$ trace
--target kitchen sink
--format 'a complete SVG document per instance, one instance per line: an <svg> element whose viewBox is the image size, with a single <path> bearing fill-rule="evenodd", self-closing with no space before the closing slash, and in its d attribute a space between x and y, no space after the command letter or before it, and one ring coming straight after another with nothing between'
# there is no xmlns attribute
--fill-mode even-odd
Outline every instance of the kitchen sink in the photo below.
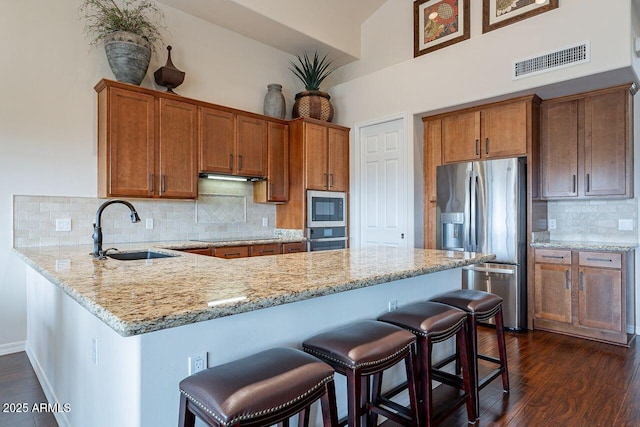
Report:
<svg viewBox="0 0 640 427"><path fill-rule="evenodd" d="M180 255L177 255L157 252L149 250L144 251L110 253L106 255L113 259L124 261L131 260L153 259L164 258L176 257Z"/></svg>

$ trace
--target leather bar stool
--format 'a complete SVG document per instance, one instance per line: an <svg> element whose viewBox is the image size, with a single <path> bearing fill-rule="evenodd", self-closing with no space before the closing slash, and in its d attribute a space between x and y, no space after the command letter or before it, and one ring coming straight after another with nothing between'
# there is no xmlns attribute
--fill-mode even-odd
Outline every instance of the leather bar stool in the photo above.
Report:
<svg viewBox="0 0 640 427"><path fill-rule="evenodd" d="M303 346L304 350L325 361L333 367L335 371L346 376L348 399L348 417L338 422L340 426L347 424L351 427L361 426L362 417L368 414L367 425L377 425L377 413L399 424L414 426L418 425L417 404L414 370L414 344L416 340L414 335L398 327L373 320L366 320L354 323L319 334L304 341ZM384 401L380 395L380 384L382 372L404 360L409 391L410 409L393 402ZM372 396L368 381L372 375L374 384Z"/></svg>
<svg viewBox="0 0 640 427"><path fill-rule="evenodd" d="M470 327L469 334L471 345L470 353L473 365L473 392L476 418L479 418L479 391L496 378L502 376L503 390L506 394L509 390L509 385L506 348L504 334L504 327L502 307L503 299L497 295L487 292L469 289L461 289L438 295L430 299L430 301L439 302L465 311L469 319ZM486 321L495 317L495 328L499 354L499 358L478 353L477 327L479 322ZM498 365L498 367L483 377L479 379L478 364L478 358ZM440 368L453 359L449 358L441 363Z"/></svg>
<svg viewBox="0 0 640 427"><path fill-rule="evenodd" d="M288 427L290 417L300 412L301 425L308 426L308 412L310 405L316 401L321 400L324 427L333 427L337 426L337 415L333 377L335 371L329 365L300 350L289 348L273 348L244 358L201 371L186 378L180 382L180 400L179 427L194 427L196 415L209 426L221 427L226 426L266 426L278 423Z"/></svg>
<svg viewBox="0 0 640 427"><path fill-rule="evenodd" d="M381 316L377 320L390 323L406 329L416 335L417 339L418 358L419 394L421 401L421 419L426 426L434 425L449 415L462 404L466 404L469 422L473 424L476 420L471 391L472 370L470 356L467 350L468 344L468 337L467 333L468 321L465 312L450 306L433 302L424 301L408 304ZM455 336L456 338L460 365L462 369L462 380L455 375L435 370L432 365L432 344L444 341ZM447 408L438 414L434 413L432 393L432 379L452 385L463 390L462 396L450 402ZM402 388L390 391L391 395L400 392Z"/></svg>

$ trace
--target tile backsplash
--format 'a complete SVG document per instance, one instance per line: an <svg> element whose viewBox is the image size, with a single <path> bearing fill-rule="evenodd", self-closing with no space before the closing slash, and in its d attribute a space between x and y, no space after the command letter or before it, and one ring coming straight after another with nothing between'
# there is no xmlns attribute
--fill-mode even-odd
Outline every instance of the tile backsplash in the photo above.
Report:
<svg viewBox="0 0 640 427"><path fill-rule="evenodd" d="M109 206L103 211L102 220L104 244L153 241L184 240L201 240L227 238L262 237L272 237L275 233L275 205L253 203L253 183L220 181L200 179L199 184L200 195L197 201L181 201L154 199L127 199L133 204L141 219L141 223L131 223L129 209L119 204ZM92 244L93 225L98 207L106 200L96 198L14 195L14 243L15 247ZM56 231L56 219L71 219L72 231ZM153 229L147 229L147 219L153 219ZM267 226L262 225L265 218Z"/></svg>
<svg viewBox="0 0 640 427"><path fill-rule="evenodd" d="M548 220L556 220L556 229L549 230L551 240L562 241L584 241L605 242L638 243L637 199L622 199L620 200L594 200L572 201L548 201ZM619 220L632 220L633 230L619 230Z"/></svg>

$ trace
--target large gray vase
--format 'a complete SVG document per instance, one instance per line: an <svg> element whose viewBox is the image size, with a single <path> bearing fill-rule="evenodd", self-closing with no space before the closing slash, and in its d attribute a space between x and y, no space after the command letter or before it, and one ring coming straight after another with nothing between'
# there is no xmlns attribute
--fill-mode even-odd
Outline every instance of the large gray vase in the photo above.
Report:
<svg viewBox="0 0 640 427"><path fill-rule="evenodd" d="M146 75L149 66L151 55L151 45L147 40L135 34L123 31L120 31L109 34L104 40L105 50L110 67L118 81L136 85L140 85Z"/></svg>
<svg viewBox="0 0 640 427"><path fill-rule="evenodd" d="M284 119L286 111L285 99L282 93L282 85L274 83L267 85L268 91L264 99L263 111L264 115L281 119Z"/></svg>

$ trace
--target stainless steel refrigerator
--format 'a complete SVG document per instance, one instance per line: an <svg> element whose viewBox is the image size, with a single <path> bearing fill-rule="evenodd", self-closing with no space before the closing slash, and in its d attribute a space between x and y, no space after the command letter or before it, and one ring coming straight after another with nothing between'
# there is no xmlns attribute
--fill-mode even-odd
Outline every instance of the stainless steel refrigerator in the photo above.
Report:
<svg viewBox="0 0 640 427"><path fill-rule="evenodd" d="M513 330L526 329L526 266L527 262L526 229L526 163L524 158L512 158L472 162L439 166L437 170L437 245L438 249L492 253L496 255L496 259L491 263L475 265L463 268L462 287L466 288L484 290L501 296L504 300L503 308L505 327Z"/></svg>

